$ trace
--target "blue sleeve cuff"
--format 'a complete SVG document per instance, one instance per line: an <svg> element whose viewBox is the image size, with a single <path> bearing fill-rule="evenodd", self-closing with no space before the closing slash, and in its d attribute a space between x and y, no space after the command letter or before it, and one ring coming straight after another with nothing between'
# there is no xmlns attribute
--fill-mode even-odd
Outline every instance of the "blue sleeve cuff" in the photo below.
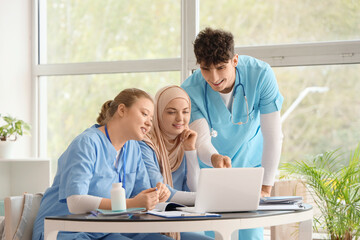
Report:
<svg viewBox="0 0 360 240"><path fill-rule="evenodd" d="M169 184L166 184L168 188L169 189L171 194L168 200L169 202L171 200L177 191L178 190L176 190L168 185Z"/></svg>
<svg viewBox="0 0 360 240"><path fill-rule="evenodd" d="M260 112L261 114L265 114L279 111L281 110L283 101L284 100L283 96L279 93L278 93L277 97L271 102L266 105L260 106Z"/></svg>

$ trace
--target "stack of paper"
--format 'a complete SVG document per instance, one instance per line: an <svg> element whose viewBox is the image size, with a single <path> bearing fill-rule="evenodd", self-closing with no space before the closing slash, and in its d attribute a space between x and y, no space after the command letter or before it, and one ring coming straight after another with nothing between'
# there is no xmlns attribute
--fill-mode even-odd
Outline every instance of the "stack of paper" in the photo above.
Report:
<svg viewBox="0 0 360 240"><path fill-rule="evenodd" d="M222 216L220 214L210 213L193 213L182 211L163 211L165 212L151 210L151 211L146 212L149 214L167 218L190 218L209 217L218 217Z"/></svg>
<svg viewBox="0 0 360 240"><path fill-rule="evenodd" d="M149 214L167 218L189 218L210 217L221 217L221 215L220 214L210 213L197 213L175 210L179 207L184 207L186 206L176 203L171 202L168 202L164 203L159 203L154 210L148 211L146 212Z"/></svg>
<svg viewBox="0 0 360 240"><path fill-rule="evenodd" d="M99 215L99 214L107 216L122 215L124 215L132 213L139 213L146 210L145 208L129 208L125 210L110 210L98 209L95 211L90 212L95 216Z"/></svg>
<svg viewBox="0 0 360 240"><path fill-rule="evenodd" d="M274 197L264 197L260 199L260 204L258 208L258 210L299 210L304 209L302 198L301 196L278 196Z"/></svg>

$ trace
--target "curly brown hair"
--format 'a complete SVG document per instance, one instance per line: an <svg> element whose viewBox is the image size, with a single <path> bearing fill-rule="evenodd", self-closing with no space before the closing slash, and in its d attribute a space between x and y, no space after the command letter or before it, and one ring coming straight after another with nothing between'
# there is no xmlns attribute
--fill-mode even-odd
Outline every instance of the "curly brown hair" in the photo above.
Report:
<svg viewBox="0 0 360 240"><path fill-rule="evenodd" d="M216 65L220 63L228 62L234 55L234 41L232 33L219 29L213 29L208 27L199 32L194 42L194 51L198 64L205 64L205 66L209 66L213 64Z"/></svg>

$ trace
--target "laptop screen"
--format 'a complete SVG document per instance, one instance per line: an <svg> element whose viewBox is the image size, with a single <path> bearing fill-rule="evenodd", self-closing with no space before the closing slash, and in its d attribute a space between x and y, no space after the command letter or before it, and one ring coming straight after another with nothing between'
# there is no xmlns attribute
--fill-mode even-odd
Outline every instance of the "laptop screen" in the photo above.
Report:
<svg viewBox="0 0 360 240"><path fill-rule="evenodd" d="M264 170L263 168L207 168L205 169L201 169L199 179L195 204L195 212L228 212L251 211L257 210L259 204Z"/></svg>

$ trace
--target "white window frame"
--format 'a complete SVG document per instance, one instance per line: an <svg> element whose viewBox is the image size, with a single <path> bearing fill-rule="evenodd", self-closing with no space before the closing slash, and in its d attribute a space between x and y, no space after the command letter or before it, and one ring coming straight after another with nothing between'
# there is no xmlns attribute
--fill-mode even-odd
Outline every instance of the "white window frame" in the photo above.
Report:
<svg viewBox="0 0 360 240"><path fill-rule="evenodd" d="M101 62L75 63L53 64L39 64L39 50L38 46L39 38L38 20L40 0L33 0L32 40L33 44L32 59L32 84L33 102L32 106L34 114L33 122L37 130L34 131L33 151L37 157L46 157L46 140L47 134L46 130L47 126L46 117L46 86L39 83L39 77L48 76L118 73L181 71L181 81L185 80L197 66L192 44L199 30L199 8L200 0L181 0L181 57L177 58L123 61ZM242 47L235 47L235 53L243 55L250 55L265 61L273 67L306 66L344 64L360 64L360 40L353 41L341 41L275 45Z"/></svg>

